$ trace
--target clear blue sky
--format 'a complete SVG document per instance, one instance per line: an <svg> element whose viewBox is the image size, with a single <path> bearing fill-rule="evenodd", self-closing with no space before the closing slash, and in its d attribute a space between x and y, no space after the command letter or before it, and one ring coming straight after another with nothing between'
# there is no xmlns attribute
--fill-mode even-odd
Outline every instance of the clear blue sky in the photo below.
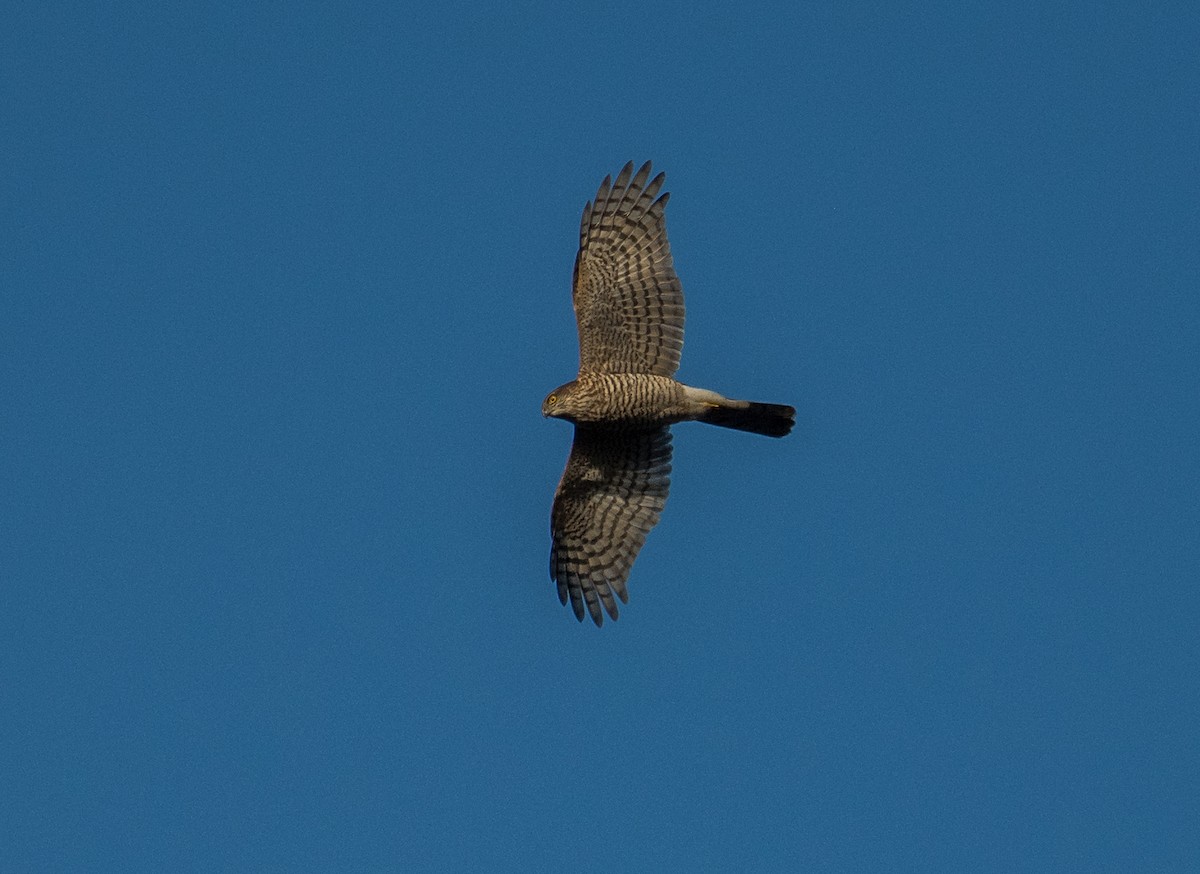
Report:
<svg viewBox="0 0 1200 874"><path fill-rule="evenodd" d="M1200 18L1192 4L923 3L889 11L878 4L284 4L60 4L9 4L0 41L0 514L0 871L1196 871L1200 865L1200 462ZM568 292L580 211L605 173L648 158L668 174L668 225L689 308L681 379L730 394L798 406L798 430L782 442L690 424L677 428L672 500L635 568L622 620L598 630L561 608L547 574L549 505L571 441L570 425L540 417L543 394L573 376L578 354Z"/></svg>

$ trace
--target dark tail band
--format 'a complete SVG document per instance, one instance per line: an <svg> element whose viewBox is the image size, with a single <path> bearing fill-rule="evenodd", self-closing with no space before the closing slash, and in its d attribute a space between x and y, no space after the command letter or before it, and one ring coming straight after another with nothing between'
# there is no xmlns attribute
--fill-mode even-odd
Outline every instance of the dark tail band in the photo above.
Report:
<svg viewBox="0 0 1200 874"><path fill-rule="evenodd" d="M700 421L719 426L778 438L786 435L793 429L795 418L795 410L792 406L755 402L732 402L747 405L743 407L725 406L712 407L701 416Z"/></svg>

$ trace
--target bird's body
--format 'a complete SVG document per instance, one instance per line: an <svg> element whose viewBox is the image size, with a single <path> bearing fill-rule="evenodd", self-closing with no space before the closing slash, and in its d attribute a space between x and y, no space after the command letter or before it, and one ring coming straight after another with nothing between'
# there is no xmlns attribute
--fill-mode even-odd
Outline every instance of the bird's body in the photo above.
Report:
<svg viewBox="0 0 1200 874"><path fill-rule="evenodd" d="M578 424L602 424L615 428L638 428L690 421L698 421L774 436L782 436L790 430L795 410L786 406L729 399L713 391L691 387L666 376L641 373L581 374L577 379L558 388L549 396L543 410L545 415L563 418Z"/></svg>
<svg viewBox="0 0 1200 874"><path fill-rule="evenodd" d="M558 388L547 398L546 415L567 419L576 423L621 425L634 427L673 423L687 418L684 386L670 377L647 373L581 373L577 379Z"/></svg>
<svg viewBox="0 0 1200 874"><path fill-rule="evenodd" d="M683 341L684 306L681 285L673 267L665 229L664 209L669 195L658 196L665 175L649 180L649 161L634 175L631 161L613 181L606 176L595 199L584 208L572 293L580 338L580 366L577 378L553 391L543 402L543 414L572 421L577 428L571 454L557 491L551 516L552 546L550 571L565 605L569 598L578 620L587 613L599 627L605 612L617 619L616 598L627 601L626 580L647 533L656 525L668 494L671 459L670 424L692 420L777 437L785 436L793 427L795 410L789 406L736 400L674 380Z"/></svg>

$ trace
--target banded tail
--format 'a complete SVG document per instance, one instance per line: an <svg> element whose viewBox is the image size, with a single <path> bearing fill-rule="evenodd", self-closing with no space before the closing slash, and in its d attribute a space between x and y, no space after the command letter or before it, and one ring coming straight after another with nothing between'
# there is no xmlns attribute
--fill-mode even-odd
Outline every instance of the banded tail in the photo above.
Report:
<svg viewBox="0 0 1200 874"><path fill-rule="evenodd" d="M792 406L766 403L723 399L722 405L712 405L699 416L699 421L719 426L778 438L786 435L793 429L796 410Z"/></svg>

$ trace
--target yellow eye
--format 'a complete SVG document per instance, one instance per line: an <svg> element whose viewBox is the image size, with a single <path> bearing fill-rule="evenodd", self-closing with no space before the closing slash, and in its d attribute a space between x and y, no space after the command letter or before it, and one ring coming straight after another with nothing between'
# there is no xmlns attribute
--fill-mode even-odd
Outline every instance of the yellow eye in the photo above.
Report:
<svg viewBox="0 0 1200 874"><path fill-rule="evenodd" d="M552 406L556 404L558 399L556 394L552 394L548 397L546 402L548 406Z"/></svg>

